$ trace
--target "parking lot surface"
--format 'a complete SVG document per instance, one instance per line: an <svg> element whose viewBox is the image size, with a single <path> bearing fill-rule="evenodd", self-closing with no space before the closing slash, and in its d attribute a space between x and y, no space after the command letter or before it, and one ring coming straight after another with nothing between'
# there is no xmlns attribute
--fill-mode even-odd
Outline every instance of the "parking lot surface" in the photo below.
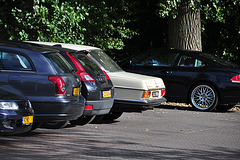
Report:
<svg viewBox="0 0 240 160"><path fill-rule="evenodd" d="M102 124L88 124L84 126L73 126L69 125L65 128L52 130L48 129L40 128L30 133L12 136L0 136L0 160L9 159L19 160L34 159L55 159L59 160L64 159L110 159L114 160L123 159L157 159L201 159L199 160L207 159L215 160L224 159L239 159L240 155L240 111L216 112L197 112L185 107L179 108L165 106L157 108L141 113L125 113L117 120L113 122L104 121Z"/></svg>

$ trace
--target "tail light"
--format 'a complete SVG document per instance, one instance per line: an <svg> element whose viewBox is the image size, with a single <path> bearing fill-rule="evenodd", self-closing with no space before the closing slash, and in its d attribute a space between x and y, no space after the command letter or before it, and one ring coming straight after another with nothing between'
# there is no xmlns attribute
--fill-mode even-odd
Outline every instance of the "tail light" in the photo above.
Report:
<svg viewBox="0 0 240 160"><path fill-rule="evenodd" d="M161 96L164 96L166 93L166 89L162 89L161 92Z"/></svg>
<svg viewBox="0 0 240 160"><path fill-rule="evenodd" d="M77 73L80 72L81 72L85 71L83 67L82 66L75 57L71 55L67 52L66 53L72 61L77 69Z"/></svg>
<svg viewBox="0 0 240 160"><path fill-rule="evenodd" d="M164 96L166 92L166 91L167 90L163 89L160 91L145 91L143 95L143 98L150 98L159 97L159 94L157 93L161 93L161 96Z"/></svg>
<svg viewBox="0 0 240 160"><path fill-rule="evenodd" d="M145 91L143 95L144 98L149 98L151 95L151 91Z"/></svg>
<svg viewBox="0 0 240 160"><path fill-rule="evenodd" d="M62 77L56 76L52 76L48 78L50 82L51 81L54 82L55 86L55 94L58 95L65 95L66 91L65 84L65 82Z"/></svg>
<svg viewBox="0 0 240 160"><path fill-rule="evenodd" d="M231 81L234 83L240 83L240 75L237 75L233 77L232 76Z"/></svg>
<svg viewBox="0 0 240 160"><path fill-rule="evenodd" d="M83 81L95 81L95 79L94 79L87 73L79 62L75 57L71 55L67 52L66 53L72 61L77 69L77 72L76 73L81 77L79 78Z"/></svg>
<svg viewBox="0 0 240 160"><path fill-rule="evenodd" d="M95 62L101 70L102 70L105 75L107 80L111 80L107 73L100 67L98 63L96 63L95 60L94 60L89 56L88 56L91 60Z"/></svg>
<svg viewBox="0 0 240 160"><path fill-rule="evenodd" d="M85 105L84 109L88 110L92 110L93 109L93 105Z"/></svg>
<svg viewBox="0 0 240 160"><path fill-rule="evenodd" d="M84 81L95 81L95 79L94 79L86 72L80 72L79 75L81 80Z"/></svg>
<svg viewBox="0 0 240 160"><path fill-rule="evenodd" d="M110 78L106 72L102 70L105 75L107 80L112 80Z"/></svg>

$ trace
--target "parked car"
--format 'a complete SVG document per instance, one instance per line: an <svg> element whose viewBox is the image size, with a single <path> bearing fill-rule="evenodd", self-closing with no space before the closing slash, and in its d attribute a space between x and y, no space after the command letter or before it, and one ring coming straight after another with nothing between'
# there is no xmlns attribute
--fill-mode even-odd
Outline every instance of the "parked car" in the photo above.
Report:
<svg viewBox="0 0 240 160"><path fill-rule="evenodd" d="M81 116L83 112L85 100L80 94L80 86L81 82L78 75L73 72L73 68L71 66L56 50L44 49L40 47L34 47L23 42L1 41L0 44L0 84L9 85L23 93L31 102L35 113L33 128L35 129L40 123L45 122L49 128L60 128L66 125L69 120L74 120Z"/></svg>
<svg viewBox="0 0 240 160"><path fill-rule="evenodd" d="M165 86L161 78L159 78L137 74L135 74L123 71L104 51L98 48L90 46L69 44L60 43L38 42L38 44L55 45L60 45L64 48L67 48L79 51L79 52L83 53L92 59L96 63L100 66L103 71L108 74L113 83L114 87L114 103L110 113L104 116L105 119L113 120L119 118L123 112L141 112L145 110L152 109L155 105L156 107L167 100L163 97L165 93ZM35 41L31 43L36 43Z"/></svg>
<svg viewBox="0 0 240 160"><path fill-rule="evenodd" d="M76 120L71 121L71 124L77 125L84 125L93 121L96 123L102 119L103 115L108 114L113 105L113 98L114 92L113 85L109 77L104 74L100 67L85 54L81 52L74 50L63 48L59 45L55 46L51 46L36 44L31 45L37 45L45 48L48 47L53 48L60 51L59 53L69 62L76 72L80 77L82 84L81 95L86 99L85 108L82 116L81 116Z"/></svg>
<svg viewBox="0 0 240 160"><path fill-rule="evenodd" d="M223 110L227 110L235 106L240 100L240 66L224 60L210 54L200 52L169 49L156 49L146 51L140 54L127 59L121 62L121 67L126 71L148 75L152 76L161 77L164 81L167 89L166 94L167 101L178 102L191 103L194 108L202 111Z"/></svg>
<svg viewBox="0 0 240 160"><path fill-rule="evenodd" d="M0 86L0 135L24 133L30 131L32 126L34 113L33 109L32 109L30 101L27 98L17 91L9 86Z"/></svg>

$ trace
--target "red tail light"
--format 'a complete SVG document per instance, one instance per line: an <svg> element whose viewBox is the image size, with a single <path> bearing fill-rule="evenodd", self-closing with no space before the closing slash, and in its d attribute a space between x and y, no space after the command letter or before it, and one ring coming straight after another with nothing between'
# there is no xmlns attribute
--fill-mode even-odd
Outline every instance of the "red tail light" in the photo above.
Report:
<svg viewBox="0 0 240 160"><path fill-rule="evenodd" d="M105 75L107 80L111 80L107 73L100 67L98 63L96 63L95 60L94 60L89 56L88 56L91 60L95 62L101 70L102 70Z"/></svg>
<svg viewBox="0 0 240 160"><path fill-rule="evenodd" d="M83 72L84 71L85 72L84 68L82 66L75 57L74 57L67 52L66 53L72 61L77 69L77 72L75 73Z"/></svg>
<svg viewBox="0 0 240 160"><path fill-rule="evenodd" d="M110 78L106 72L102 70L105 75L107 80L112 80Z"/></svg>
<svg viewBox="0 0 240 160"><path fill-rule="evenodd" d="M48 78L50 81L54 82L55 86L55 94L58 95L65 95L66 91L65 84L65 82L62 77L54 76L52 76Z"/></svg>
<svg viewBox="0 0 240 160"><path fill-rule="evenodd" d="M162 89L161 92L161 96L164 96L166 93L166 89Z"/></svg>
<svg viewBox="0 0 240 160"><path fill-rule="evenodd" d="M88 110L92 110L93 109L93 105L85 105L84 109Z"/></svg>
<svg viewBox="0 0 240 160"><path fill-rule="evenodd" d="M236 83L240 83L240 75L237 75L231 78L232 83L233 82Z"/></svg>
<svg viewBox="0 0 240 160"><path fill-rule="evenodd" d="M95 79L94 79L86 72L80 72L79 75L81 80L84 81L95 81Z"/></svg>
<svg viewBox="0 0 240 160"><path fill-rule="evenodd" d="M94 81L96 80L92 78L85 70L76 58L71 55L67 52L66 53L72 61L77 69L77 72L76 73L81 77L79 78L83 81Z"/></svg>

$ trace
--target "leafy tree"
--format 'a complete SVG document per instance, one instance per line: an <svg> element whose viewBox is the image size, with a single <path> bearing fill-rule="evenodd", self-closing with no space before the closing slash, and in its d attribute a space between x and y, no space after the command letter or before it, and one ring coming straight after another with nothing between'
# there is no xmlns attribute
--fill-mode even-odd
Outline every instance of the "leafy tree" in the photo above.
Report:
<svg viewBox="0 0 240 160"><path fill-rule="evenodd" d="M21 35L24 31L24 24L20 24L13 14L12 13L12 9L13 11L15 7L18 6L18 9L22 10L26 13L32 10L33 2L33 0L23 0L25 1L17 0L0 0L0 29L1 39L5 39L3 40L10 39L21 39Z"/></svg>
<svg viewBox="0 0 240 160"><path fill-rule="evenodd" d="M24 0L0 0L0 27L1 39L24 40L32 40L51 41L93 45L102 48L112 54L112 56L122 59L127 55L132 55L149 48L171 47L178 48L182 47L188 49L202 50L223 57L240 62L239 48L240 44L240 0L226 0L224 1L216 0L137 0L133 1L129 0L117 0L113 1L105 0ZM186 15L185 12L198 15L194 17L201 17L201 21L188 18L181 20ZM195 22L195 27L186 27L183 22ZM187 39L190 43L184 43ZM202 38L199 33L201 30Z"/></svg>
<svg viewBox="0 0 240 160"><path fill-rule="evenodd" d="M232 60L239 61L240 57L239 52L240 40L240 19L238 15L240 10L240 0L228 0L224 1L214 0L171 0L173 1L165 0L160 0L159 3L159 13L160 17L169 17L169 46L174 48L187 49L195 49L192 47L186 47L190 44L193 44L193 46L197 45L193 43L196 43L201 47L201 39L194 39L188 37L200 37L199 32L195 33L194 29L201 27L203 38L202 37L203 45L203 51L218 55ZM188 9L188 13L194 14L200 17L199 12L201 15L201 21L190 20L192 16L184 20L186 23L183 24L180 19L185 19L181 11ZM186 41L182 40L177 34L182 34ZM175 28L179 29L177 33ZM188 35L184 35L185 32ZM200 48L197 50L201 50ZM185 25L188 24L188 26ZM190 30L190 32L187 31Z"/></svg>
<svg viewBox="0 0 240 160"><path fill-rule="evenodd" d="M130 21L127 17L131 12L129 9L132 3L127 3L123 0L110 1L104 0L84 0L80 1L70 0L36 0L32 1L30 0L31 3L26 3L23 1L17 2L23 5L27 6L28 10L15 4L13 4L11 8L8 9L7 14L11 16L14 22L14 29L12 29L10 33L5 36L6 39L21 40L34 40L56 42L60 42L93 45L107 50L116 49L122 49L124 46L123 40L130 38L137 33L124 26ZM2 17L0 23L7 25L10 23ZM4 3L6 7L10 4L6 0ZM10 29L5 26L6 31ZM5 9L3 13L6 13Z"/></svg>
<svg viewBox="0 0 240 160"><path fill-rule="evenodd" d="M220 56L240 63L240 51L239 53L240 45L240 19L239 15L240 11L240 0L227 0L223 1L213 0L212 1L202 0L201 2L202 18L203 42L203 46L204 50L210 53L213 53Z"/></svg>
<svg viewBox="0 0 240 160"><path fill-rule="evenodd" d="M178 0L168 1L168 0L161 3L159 5L161 8L159 12L161 16L169 16L169 47L172 48L182 49L193 50L202 50L201 37L201 29L200 8L199 2L196 0Z"/></svg>

